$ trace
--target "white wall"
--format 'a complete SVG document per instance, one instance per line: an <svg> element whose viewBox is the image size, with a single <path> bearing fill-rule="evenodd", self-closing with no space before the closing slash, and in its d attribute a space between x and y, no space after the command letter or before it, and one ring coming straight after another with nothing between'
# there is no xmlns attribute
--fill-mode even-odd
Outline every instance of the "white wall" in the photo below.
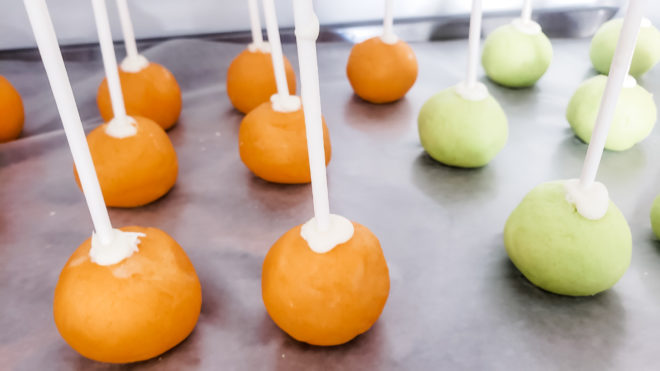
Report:
<svg viewBox="0 0 660 371"><path fill-rule="evenodd" d="M143 38L245 30L249 28L246 0L129 0L137 36ZM58 36L62 44L93 43L96 39L90 0L47 0ZM317 13L322 24L342 23L360 20L378 19L382 13L383 0L314 0ZM0 49L10 49L34 46L33 38L21 0L0 0ZM400 17L431 16L435 15L463 13L467 12L471 2L467 0L396 0L395 5L395 16ZM278 11L278 17L282 26L292 26L291 0L275 0ZM574 5L578 3L589 4L614 3L614 0L535 0L536 7L544 7L553 4ZM485 10L518 8L523 0L484 0ZM121 39L120 31L116 19L115 0L106 0L110 9L111 19L114 26L113 33L116 39Z"/></svg>

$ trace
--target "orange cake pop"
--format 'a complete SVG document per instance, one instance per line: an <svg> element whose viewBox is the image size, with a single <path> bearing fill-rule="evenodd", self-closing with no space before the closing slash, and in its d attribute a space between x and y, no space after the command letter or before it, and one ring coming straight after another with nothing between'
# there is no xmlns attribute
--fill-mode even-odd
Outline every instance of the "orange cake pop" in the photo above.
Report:
<svg viewBox="0 0 660 371"><path fill-rule="evenodd" d="M24 122L24 110L21 97L18 92L4 76L0 75L0 143L10 141L18 138L22 130Z"/></svg>
<svg viewBox="0 0 660 371"><path fill-rule="evenodd" d="M335 214L330 214L324 155L324 144L315 45L319 27L312 6L312 0L294 0L294 14L300 70L311 173L312 189L315 216L306 223L289 230L272 246L265 258L262 269L262 296L266 310L275 323L284 331L297 340L314 345L329 346L342 344L369 330L379 317L389 296L390 281L388 267L378 240L366 227ZM264 0L264 4L271 3L275 0Z"/></svg>
<svg viewBox="0 0 660 371"><path fill-rule="evenodd" d="M113 229L104 201L84 132L45 0L32 0L24 3L51 86L75 166L79 169L82 188L94 227L94 233L71 256L61 273L55 289L53 305L53 313L56 326L65 341L82 355L101 362L124 363L145 360L162 354L182 341L193 331L201 310L201 286L193 265L176 241L159 229L136 227ZM112 44L104 0L91 0L104 55ZM158 125L149 121L155 127L165 135Z"/></svg>
<svg viewBox="0 0 660 371"><path fill-rule="evenodd" d="M91 131L87 138L107 206L119 207L135 207L147 204L165 195L175 184L178 172L178 163L176 153L170 139L161 127L151 120L141 117L134 117L135 135L119 138L108 134L110 124L104 124ZM80 187L77 171L75 172L76 180Z"/></svg>
<svg viewBox="0 0 660 371"><path fill-rule="evenodd" d="M129 72L124 69L125 62L119 70L119 75L127 114L133 116L140 116L148 118L154 121L166 130L175 125L181 112L182 102L180 87L171 72L161 65L148 62L148 65L137 72ZM106 122L114 117L110 95L106 79L104 79L98 88L97 103L101 116Z"/></svg>
<svg viewBox="0 0 660 371"><path fill-rule="evenodd" d="M388 268L378 240L367 228L357 223L353 223L354 233L350 240L335 247L329 252L322 254L312 251L307 242L301 236L301 226L295 227L282 236L270 249L263 264L262 275L262 296L266 309L275 323L296 340L315 345L336 345L344 343L367 331L378 319L388 298L390 285Z"/></svg>
<svg viewBox="0 0 660 371"><path fill-rule="evenodd" d="M347 75L350 83L356 95L365 100L372 103L388 103L401 99L415 83L418 72L418 67L416 57L411 47L406 43L398 38L393 32L392 0L386 0L383 35L379 37L374 37L357 44L352 48L347 65Z"/></svg>
<svg viewBox="0 0 660 371"><path fill-rule="evenodd" d="M292 112L279 112L273 109L272 103L268 102L262 104L245 116L241 123L239 130L239 152L242 161L255 175L267 181L278 183L291 184L307 183L311 181L303 110L299 109ZM324 121L323 126L326 166L329 162L331 157L331 148L328 130Z"/></svg>
<svg viewBox="0 0 660 371"><path fill-rule="evenodd" d="M271 96L277 92L277 86L271 52L270 44L263 41L257 0L248 0L248 4L251 24L252 43L232 61L227 71L226 86L228 96L233 106L242 113L248 113L264 102L268 102ZM296 76L288 59L284 56L284 68L286 72L286 79L289 94L294 95L296 91Z"/></svg>
<svg viewBox="0 0 660 371"><path fill-rule="evenodd" d="M273 95L270 102L263 103L247 114L241 123L239 131L239 151L242 161L254 174L263 179L271 182L291 184L306 183L311 181L305 124L305 117L298 97L289 95L288 83L285 74L284 62L274 4L269 0L265 0L264 5L268 35L271 48L272 64L274 68L274 77L277 87L277 94ZM327 126L323 122L323 137L325 146L325 165L330 161L331 151L329 136Z"/></svg>
<svg viewBox="0 0 660 371"><path fill-rule="evenodd" d="M125 101L125 108L128 115L145 117L154 121L166 130L175 125L181 112L182 100L180 88L173 74L163 66L155 63L151 63L142 55L138 51L128 5L126 0L117 0L117 6L127 55L121 64L119 71L119 77ZM106 121L110 121L114 116L110 93L106 78L99 86L97 96L97 103L101 116Z"/></svg>
<svg viewBox="0 0 660 371"><path fill-rule="evenodd" d="M126 227L122 231L144 234L139 239L138 251L115 265L98 265L90 259L91 239L86 240L70 257L60 275L55 291L53 307L55 323L61 335L71 347L84 356L97 361L115 363L127 363L150 359L170 349L185 339L193 331L201 310L201 286L192 263L177 242L164 232L156 228Z"/></svg>

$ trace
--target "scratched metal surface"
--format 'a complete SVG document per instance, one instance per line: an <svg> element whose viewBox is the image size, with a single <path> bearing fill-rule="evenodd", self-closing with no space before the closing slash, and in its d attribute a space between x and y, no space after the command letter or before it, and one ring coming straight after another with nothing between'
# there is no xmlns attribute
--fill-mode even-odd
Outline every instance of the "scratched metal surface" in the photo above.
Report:
<svg viewBox="0 0 660 371"><path fill-rule="evenodd" d="M43 70L37 56L0 60L0 71L13 81L26 100L27 122L23 138L0 146L0 370L200 369L249 370L458 369L656 369L660 336L660 244L653 240L647 215L660 180L660 133L656 129L646 141L623 153L606 152L599 175L632 227L634 242L632 266L615 288L596 297L572 298L551 295L530 285L509 262L502 243L502 229L507 216L530 188L543 181L577 177L587 147L573 136L563 116L569 97L581 81L593 74L587 56L588 39L555 40L553 65L535 88L511 91L484 81L509 116L510 136L508 144L489 166L474 170L450 168L433 162L424 154L416 134L416 114L426 98L462 79L466 42L454 41L412 44L420 62L419 79L406 98L392 105L372 106L353 96L343 70L351 46L346 43L324 43L319 46L323 108L332 138L333 158L328 169L332 210L366 225L379 237L391 270L391 295L381 318L369 332L342 346L321 349L298 343L279 330L268 317L261 302L260 269L266 250L285 231L309 218L312 212L310 186L271 185L252 176L239 160L236 136L242 115L231 109L224 90L224 71L243 46L199 40L178 40L161 43L145 51L146 56L172 69L182 86L185 100L180 122L169 134L178 152L180 167L178 183L166 197L144 208L109 211L116 226L136 224L161 228L171 234L186 250L195 265L203 287L203 308L197 327L188 340L156 359L129 366L103 365L82 358L60 338L52 320L52 297L58 274L70 254L91 232L91 221L71 173L71 160ZM87 130L100 123L93 99L103 70L95 50L68 57L67 65ZM660 92L660 69L653 70L639 82L652 92ZM285 52L296 63L294 46L285 45Z"/></svg>

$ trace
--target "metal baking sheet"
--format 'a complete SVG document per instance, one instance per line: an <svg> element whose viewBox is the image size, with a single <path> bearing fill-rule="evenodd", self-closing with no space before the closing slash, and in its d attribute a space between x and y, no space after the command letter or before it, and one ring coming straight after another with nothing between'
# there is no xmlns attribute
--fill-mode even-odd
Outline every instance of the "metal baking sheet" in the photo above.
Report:
<svg viewBox="0 0 660 371"><path fill-rule="evenodd" d="M145 56L170 68L183 86L184 107L179 124L169 132L179 156L180 172L177 185L165 198L143 208L109 210L114 224L155 226L170 233L188 252L203 285L203 307L197 328L186 341L156 359L124 367L104 365L82 358L61 339L52 320L52 297L58 274L72 251L91 234L92 227L82 196L74 183L70 156L41 63L36 55L0 60L0 69L23 94L28 117L23 139L0 146L0 370L94 370L117 369L172 370L271 370L575 369L657 369L660 320L660 247L652 236L648 215L652 200L660 190L660 134L657 129L642 143L623 153L605 152L599 177L629 221L635 242L632 263L626 275L612 290L593 297L573 298L549 294L530 285L507 259L502 240L502 229L509 214L530 188L544 181L577 177L587 146L572 135L563 115L570 96L581 81L593 75L588 58L588 40L553 40L555 56L547 75L532 89L508 90L483 80L509 117L510 135L507 146L486 168L470 170L447 167L432 161L423 151L417 138L416 115L423 102L436 92L458 82L464 76L466 41L413 43L420 63L419 80L403 101L376 107L353 96L344 72L350 44L326 43L318 45L323 109L331 133L333 156L328 173L332 210L369 227L379 237L391 269L391 294L381 318L369 332L342 346L321 348L298 343L276 328L262 305L260 286L261 263L269 247L281 234L312 216L311 191L309 185L273 185L253 177L238 159L237 133L242 116L231 108L224 90L225 70L242 45L193 40L171 40L146 50ZM67 53L67 66L87 130L100 123L95 104L96 89L103 72L96 50ZM653 70L639 82L651 91L660 92L660 69ZM285 52L296 65L295 47L285 44Z"/></svg>

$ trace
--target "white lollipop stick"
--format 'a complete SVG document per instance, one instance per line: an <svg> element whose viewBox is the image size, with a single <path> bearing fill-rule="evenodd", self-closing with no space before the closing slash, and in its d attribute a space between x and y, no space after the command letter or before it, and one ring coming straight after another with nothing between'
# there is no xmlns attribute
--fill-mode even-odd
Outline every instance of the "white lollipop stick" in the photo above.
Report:
<svg viewBox="0 0 660 371"><path fill-rule="evenodd" d="M287 82L282 49L277 19L275 9L274 0L264 0L263 3L268 39L268 41L271 47L271 56L274 69L276 84L277 88L277 92L281 99L286 99L289 95L288 84Z"/></svg>
<svg viewBox="0 0 660 371"><path fill-rule="evenodd" d="M124 126L130 126L127 116L123 98L114 48L108 18L105 0L92 0L93 9L102 55L103 62L108 86L110 94L114 117L110 124L115 123Z"/></svg>
<svg viewBox="0 0 660 371"><path fill-rule="evenodd" d="M136 41L133 27L127 2L127 0L117 0L117 4L118 10L127 56L127 58L136 58L139 54L136 43Z"/></svg>
<svg viewBox="0 0 660 371"><path fill-rule="evenodd" d="M24 0L26 9L52 90L78 174L97 237L103 245L110 245L113 241L113 231L84 132L71 87L45 0Z"/></svg>
<svg viewBox="0 0 660 371"><path fill-rule="evenodd" d="M521 14L521 18L523 23L528 23L531 21L532 9L532 0L524 0Z"/></svg>
<svg viewBox="0 0 660 371"><path fill-rule="evenodd" d="M316 40L319 34L319 22L312 5L312 0L293 0L296 41L298 53L301 84L301 94L305 119L311 178L315 218L319 231L327 231L329 227L329 204L326 174L319 81L316 48Z"/></svg>
<svg viewBox="0 0 660 371"><path fill-rule="evenodd" d="M262 28L261 27L258 6L257 0L248 0L248 4L250 20L251 27L252 43L256 48L261 48L263 44Z"/></svg>
<svg viewBox="0 0 660 371"><path fill-rule="evenodd" d="M390 44L397 43L398 39L393 30L393 0L385 0L384 4L385 6L384 10L383 27L383 33L381 37L382 41Z"/></svg>
<svg viewBox="0 0 660 371"><path fill-rule="evenodd" d="M477 82L477 71L479 55L481 33L482 11L482 0L473 0L470 19L469 34L469 45L468 60L466 84L468 88L473 88Z"/></svg>
<svg viewBox="0 0 660 371"><path fill-rule="evenodd" d="M591 138L580 177L580 187L586 189L594 183L602 156L610 126L613 118L619 95L631 65L632 58L642 19L642 10L643 0L630 0L625 16L619 39L613 57L609 74Z"/></svg>

